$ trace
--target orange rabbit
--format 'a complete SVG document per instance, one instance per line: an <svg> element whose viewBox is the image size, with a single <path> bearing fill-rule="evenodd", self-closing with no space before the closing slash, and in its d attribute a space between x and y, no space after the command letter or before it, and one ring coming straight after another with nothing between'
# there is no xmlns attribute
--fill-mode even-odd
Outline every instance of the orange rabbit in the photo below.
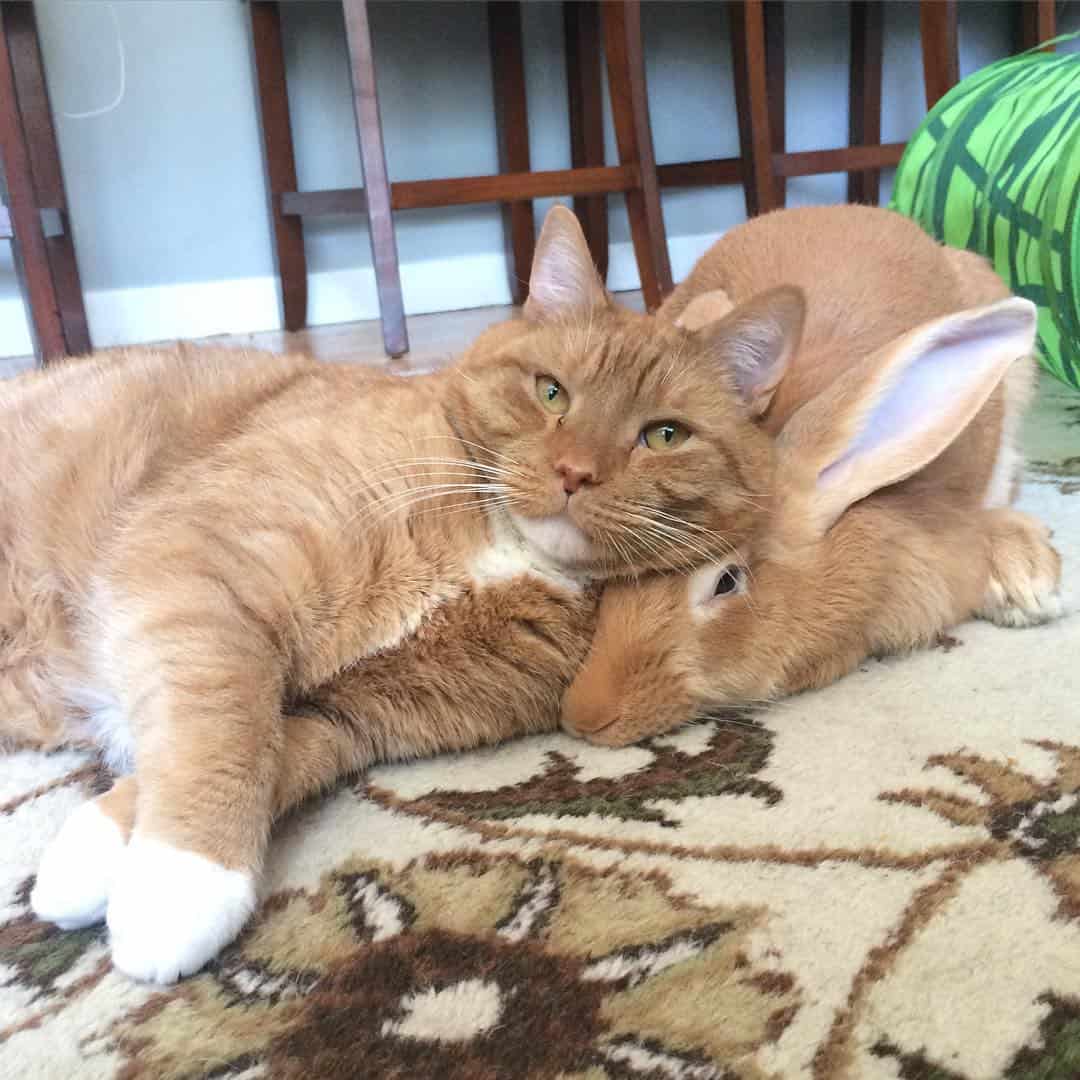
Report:
<svg viewBox="0 0 1080 1080"><path fill-rule="evenodd" d="M1010 508L1018 482L1017 427L1033 390L1035 309L1028 301L1012 297L981 258L940 247L907 220L884 210L850 206L782 211L752 221L721 238L659 313L693 327L722 314L728 306L782 283L801 286L809 300L802 342L785 372L778 372L758 402L762 428L775 438L776 486L757 495L770 511L770 524L755 541L733 545L729 554L692 573L608 586L601 603L598 629L586 664L563 698L563 727L596 743L619 746L670 729L705 709L761 701L830 683L871 655L924 647L946 628L975 614L1009 627L1039 623L1059 613L1060 560L1040 522Z"/></svg>

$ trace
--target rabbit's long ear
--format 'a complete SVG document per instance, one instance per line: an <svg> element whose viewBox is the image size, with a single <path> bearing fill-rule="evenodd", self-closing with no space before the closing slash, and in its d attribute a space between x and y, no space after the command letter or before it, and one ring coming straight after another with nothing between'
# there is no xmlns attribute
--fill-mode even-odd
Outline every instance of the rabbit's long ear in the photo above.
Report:
<svg viewBox="0 0 1080 1080"><path fill-rule="evenodd" d="M797 411L777 438L785 465L804 477L811 470L813 516L817 527L825 531L848 506L878 489L908 478L943 452L977 414L1014 361L1032 352L1036 330L1036 308L1030 301L1012 297L992 305L959 313L923 325L843 373L833 384Z"/></svg>
<svg viewBox="0 0 1080 1080"><path fill-rule="evenodd" d="M595 266L580 224L572 211L561 205L556 205L546 215L535 250L529 285L529 295L523 312L529 321L539 323L562 321L608 303L608 294Z"/></svg>

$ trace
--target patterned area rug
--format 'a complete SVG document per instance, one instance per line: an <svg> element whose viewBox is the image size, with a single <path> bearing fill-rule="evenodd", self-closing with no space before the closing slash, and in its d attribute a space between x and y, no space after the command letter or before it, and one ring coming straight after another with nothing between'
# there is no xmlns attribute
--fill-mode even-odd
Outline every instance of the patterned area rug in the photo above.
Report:
<svg viewBox="0 0 1080 1080"><path fill-rule="evenodd" d="M64 817L100 779L93 763L73 753L13 756L0 767L0 1077L127 1078L205 1077L664 1080L777 1077L932 1078L1062 1078L1080 1076L1080 614L1041 629L1016 631L970 623L921 655L870 663L836 686L765 710L707 722L625 751L605 751L559 736L531 739L488 752L378 770L291 818L276 836L262 915L212 969L165 992L134 984L111 971L101 929L65 934L35 921L26 907L34 866ZM1079 398L1044 395L1024 506L1052 524L1064 555L1069 611L1075 610L1080 568Z"/></svg>

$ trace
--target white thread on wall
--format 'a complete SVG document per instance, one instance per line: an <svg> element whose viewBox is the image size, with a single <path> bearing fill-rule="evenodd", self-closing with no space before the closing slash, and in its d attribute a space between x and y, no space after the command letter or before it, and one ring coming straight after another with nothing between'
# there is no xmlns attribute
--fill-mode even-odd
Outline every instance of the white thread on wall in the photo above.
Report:
<svg viewBox="0 0 1080 1080"><path fill-rule="evenodd" d="M69 112L61 110L60 115L68 119L79 120L99 117L114 111L122 102L126 93L126 56L118 18L115 5L111 0L106 0L105 5L109 12L115 33L119 65L119 87L113 101L103 107L81 112Z"/></svg>

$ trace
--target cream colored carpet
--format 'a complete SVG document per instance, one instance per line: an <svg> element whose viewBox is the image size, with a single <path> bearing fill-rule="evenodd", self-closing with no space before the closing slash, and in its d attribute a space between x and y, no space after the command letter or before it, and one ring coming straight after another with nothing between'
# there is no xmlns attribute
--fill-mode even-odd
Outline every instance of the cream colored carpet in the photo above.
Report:
<svg viewBox="0 0 1080 1080"><path fill-rule="evenodd" d="M608 752L557 736L522 741L496 751L378 770L287 822L274 844L267 901L260 917L213 969L166 992L135 985L111 971L101 929L65 934L34 921L26 902L38 856L66 814L100 778L78 754L16 755L0 764L0 1078L247 1077L628 1080L717 1080L728 1077L981 1078L1080 1077L1080 615L1031 631L965 624L933 651L872 663L839 684L762 712L706 723L636 748ZM1080 398L1045 393L1031 455L1040 462L1022 504L1052 524L1063 555L1070 613L1080 592Z"/></svg>

